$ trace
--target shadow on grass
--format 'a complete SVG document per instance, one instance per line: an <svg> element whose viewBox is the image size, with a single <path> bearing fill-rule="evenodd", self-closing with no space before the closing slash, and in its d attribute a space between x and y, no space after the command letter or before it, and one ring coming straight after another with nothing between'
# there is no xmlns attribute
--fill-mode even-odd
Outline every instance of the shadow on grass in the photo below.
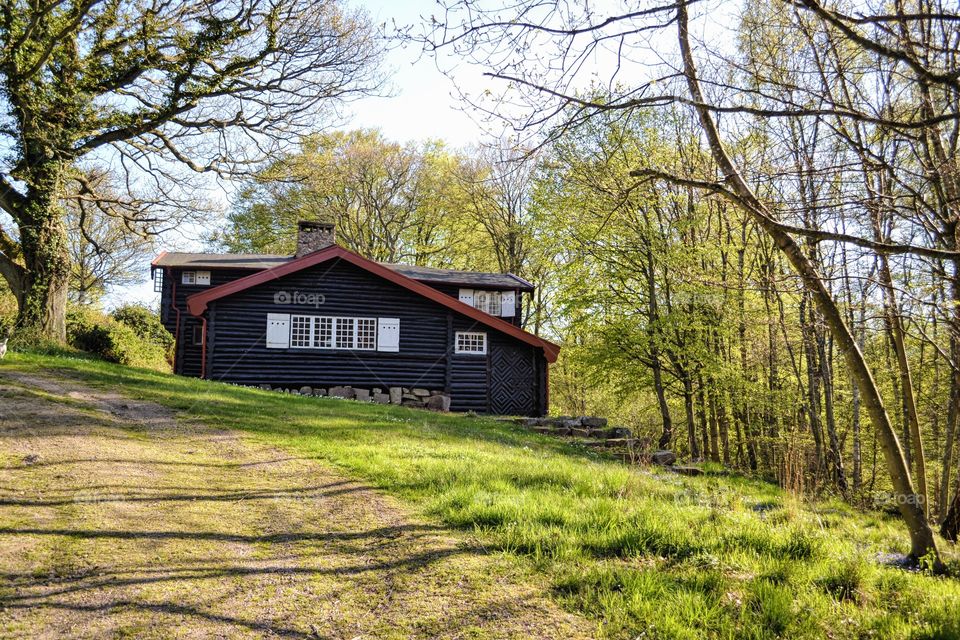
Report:
<svg viewBox="0 0 960 640"><path fill-rule="evenodd" d="M75 504L177 502L246 502L259 500L328 498L373 490L368 486L345 481L326 485L282 489L226 491L215 493L142 493L101 493L101 490L81 488L62 497L50 499L29 499L0 497L0 506L41 507L51 507Z"/></svg>
<svg viewBox="0 0 960 640"><path fill-rule="evenodd" d="M309 639L328 638L313 631L308 633L294 628L253 620L247 620L234 616L221 615L202 611L196 608L172 603L155 603L124 599L116 599L97 604L74 603L50 600L38 605L49 609L106 615L124 609L163 614L180 617L197 618L220 624L230 625L285 638ZM13 605L6 605L11 609L26 608L33 605Z"/></svg>

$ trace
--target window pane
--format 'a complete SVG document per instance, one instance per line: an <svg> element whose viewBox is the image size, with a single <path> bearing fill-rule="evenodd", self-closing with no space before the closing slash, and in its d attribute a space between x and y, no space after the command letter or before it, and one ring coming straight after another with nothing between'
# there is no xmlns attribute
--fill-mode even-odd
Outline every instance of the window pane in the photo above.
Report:
<svg viewBox="0 0 960 640"><path fill-rule="evenodd" d="M376 349L376 336L377 324L376 319L370 318L357 318L357 334L356 349L372 350Z"/></svg>
<svg viewBox="0 0 960 640"><path fill-rule="evenodd" d="M337 318L336 327L336 348L343 349L349 349L354 348L354 341L355 319L351 318Z"/></svg>
<svg viewBox="0 0 960 640"><path fill-rule="evenodd" d="M333 318L329 317L316 317L314 324L314 346L318 348L333 348Z"/></svg>
<svg viewBox="0 0 960 640"><path fill-rule="evenodd" d="M311 317L307 316L291 316L291 338L290 343L292 347L311 347Z"/></svg>
<svg viewBox="0 0 960 640"><path fill-rule="evenodd" d="M455 349L457 353L475 353L482 354L486 353L486 333L480 332L457 332Z"/></svg>

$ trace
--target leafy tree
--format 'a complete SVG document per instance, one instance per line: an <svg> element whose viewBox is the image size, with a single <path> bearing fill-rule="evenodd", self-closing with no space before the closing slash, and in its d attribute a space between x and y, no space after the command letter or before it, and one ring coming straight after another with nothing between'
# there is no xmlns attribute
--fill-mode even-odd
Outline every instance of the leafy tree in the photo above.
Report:
<svg viewBox="0 0 960 640"><path fill-rule="evenodd" d="M376 65L380 51L366 15L345 10L337 0L263 0L162 2L28 2L9 0L0 3L0 135L8 152L0 176L0 207L8 220L0 220L0 271L19 301L19 324L60 340L65 337L65 308L70 271L64 198L79 198L88 202L111 201L115 196L87 179L82 163L98 162L123 175L125 219L154 227L191 209L193 185L183 186L184 170L225 175L243 173L298 134L314 126L326 105L377 86Z"/></svg>

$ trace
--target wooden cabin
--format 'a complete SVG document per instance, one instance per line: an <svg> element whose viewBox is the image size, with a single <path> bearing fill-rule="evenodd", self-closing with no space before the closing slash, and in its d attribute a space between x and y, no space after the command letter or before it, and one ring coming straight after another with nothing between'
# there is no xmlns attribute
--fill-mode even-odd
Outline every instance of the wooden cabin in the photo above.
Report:
<svg viewBox="0 0 960 640"><path fill-rule="evenodd" d="M548 403L548 363L555 361L560 347L520 328L523 297L534 294L532 284L512 274L482 273L373 262L336 244L332 225L306 221L299 223L297 253L293 256L237 254L163 253L152 262L151 274L161 298L161 320L176 338L175 373L240 384L291 388L348 386L365 389L398 387L427 389L449 394L451 410L513 415L545 415Z"/></svg>

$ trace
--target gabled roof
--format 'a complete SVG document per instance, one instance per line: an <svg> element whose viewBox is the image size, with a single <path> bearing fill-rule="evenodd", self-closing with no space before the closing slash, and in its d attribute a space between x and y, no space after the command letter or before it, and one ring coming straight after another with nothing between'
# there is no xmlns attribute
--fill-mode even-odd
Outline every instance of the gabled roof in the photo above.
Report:
<svg viewBox="0 0 960 640"><path fill-rule="evenodd" d="M548 362L555 362L560 349L557 345L519 328L499 318L486 313L384 265L367 259L337 245L331 246L273 267L187 297L187 308L193 316L201 316L206 310L209 303L330 260L340 259L422 296L491 328L531 345L542 349Z"/></svg>
<svg viewBox="0 0 960 640"><path fill-rule="evenodd" d="M416 280L440 284L457 285L471 287L497 289L515 289L523 291L534 291L533 284L513 274L491 273L443 269L423 266L384 263L378 263L383 266Z"/></svg>
<svg viewBox="0 0 960 640"><path fill-rule="evenodd" d="M292 260L290 256L263 254L233 254L165 252L157 257L150 265L156 267L211 268L224 268L262 270L274 267Z"/></svg>
<svg viewBox="0 0 960 640"><path fill-rule="evenodd" d="M378 263L385 267L419 281L451 285L480 288L533 291L534 287L530 282L513 274L509 274L454 270L412 265L385 263ZM160 254L152 263L152 267L166 267L204 269L237 269L264 270L294 261L295 257L269 254L229 254L176 252Z"/></svg>

